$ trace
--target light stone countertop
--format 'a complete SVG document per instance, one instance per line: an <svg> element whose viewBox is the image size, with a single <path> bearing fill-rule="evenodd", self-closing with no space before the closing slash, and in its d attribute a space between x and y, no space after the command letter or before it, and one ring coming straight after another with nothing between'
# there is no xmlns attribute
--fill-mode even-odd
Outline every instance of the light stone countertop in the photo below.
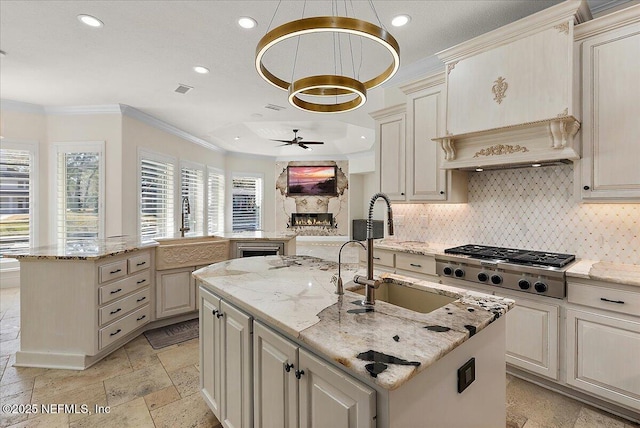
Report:
<svg viewBox="0 0 640 428"><path fill-rule="evenodd" d="M360 377L369 378L382 387L393 390L440 359L512 308L514 300L477 293L435 283L392 274L381 274L387 280L392 279L404 285L451 297L457 300L429 313L419 313L378 301L373 312L363 312L363 307L354 303L363 297L347 289L358 285L348 282L357 271L342 267L346 290L344 296L337 296L331 278L337 271L337 263L307 256L270 256L236 259L215 264L195 271L193 275L208 290L264 322L305 344L312 350L341 365L346 370ZM420 365L388 364L388 368L373 378L364 366L372 362L358 359L357 355L371 350L385 353Z"/></svg>
<svg viewBox="0 0 640 428"><path fill-rule="evenodd" d="M571 277L598 280L629 285L640 286L640 265L624 264L590 260L580 260L569 268L566 272L567 277Z"/></svg>
<svg viewBox="0 0 640 428"><path fill-rule="evenodd" d="M444 253L445 249L453 246L439 243L431 243L416 241L401 241L387 238L379 240L375 240L374 248L385 250L397 251L419 255L432 255Z"/></svg>
<svg viewBox="0 0 640 428"><path fill-rule="evenodd" d="M265 240L268 241L288 241L297 237L297 234L293 233L270 232L256 231L248 231L244 232L230 232L216 233L215 236L231 240L242 241L242 240L255 241Z"/></svg>
<svg viewBox="0 0 640 428"><path fill-rule="evenodd" d="M20 260L95 260L103 258L131 252L146 248L156 247L158 243L152 240L141 241L139 237L125 236L112 238L70 241L64 244L44 246L4 253L3 252L2 257L19 259Z"/></svg>

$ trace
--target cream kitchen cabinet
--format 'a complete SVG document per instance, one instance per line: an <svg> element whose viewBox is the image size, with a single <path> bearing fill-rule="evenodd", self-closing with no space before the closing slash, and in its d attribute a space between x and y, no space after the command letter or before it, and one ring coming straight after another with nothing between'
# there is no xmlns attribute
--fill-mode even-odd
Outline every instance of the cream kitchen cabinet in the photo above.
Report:
<svg viewBox="0 0 640 428"><path fill-rule="evenodd" d="M200 288L200 325L202 342L200 348L200 365L201 369L200 382L201 392L206 402L224 427L233 428L251 427L253 418L252 387L252 318L204 289Z"/></svg>
<svg viewBox="0 0 640 428"><path fill-rule="evenodd" d="M437 276L436 271L435 255L415 254L401 251L397 251L379 248L374 247L374 252L373 256L375 269L422 278L432 278ZM367 251L359 249L359 260L360 264L366 266L367 260Z"/></svg>
<svg viewBox="0 0 640 428"><path fill-rule="evenodd" d="M640 202L640 120L640 87L638 70L640 70L640 6L635 6L576 27L577 47L581 52L582 79L583 139L583 154L580 167L576 169L576 182L581 187L576 191L584 202Z"/></svg>
<svg viewBox="0 0 640 428"><path fill-rule="evenodd" d="M317 357L276 333L261 323L254 321L254 424L255 428L280 427L339 427L350 428L375 426L376 402L376 394L374 390L345 375Z"/></svg>
<svg viewBox="0 0 640 428"><path fill-rule="evenodd" d="M372 113L372 117L376 120L376 163L379 174L379 181L380 191L384 193L393 201L402 202L407 200L405 168L406 162L406 144L405 140L406 132L406 105L399 105Z"/></svg>
<svg viewBox="0 0 640 428"><path fill-rule="evenodd" d="M567 371L567 383L576 388L636 411L640 411L640 323L640 293L631 288L597 281L584 280L568 282L568 301L566 329L567 345L566 357Z"/></svg>
<svg viewBox="0 0 640 428"><path fill-rule="evenodd" d="M156 271L156 318L164 318L194 311L196 310L196 291L195 280L191 274L195 269L191 267Z"/></svg>

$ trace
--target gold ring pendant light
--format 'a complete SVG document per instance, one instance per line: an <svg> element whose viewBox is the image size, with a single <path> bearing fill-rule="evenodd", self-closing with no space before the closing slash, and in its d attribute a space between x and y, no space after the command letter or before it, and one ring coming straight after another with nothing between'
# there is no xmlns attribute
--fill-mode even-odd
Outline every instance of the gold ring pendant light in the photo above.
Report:
<svg viewBox="0 0 640 428"><path fill-rule="evenodd" d="M393 36L382 28L371 23L350 17L328 16L320 16L301 19L284 24L268 32L260 41L256 49L255 65L260 76L273 85L289 92L289 102L296 107L306 111L321 113L333 113L353 110L363 105L366 101L367 90L377 87L391 78L397 71L399 67L399 45ZM382 73L369 80L362 82L350 77L339 75L319 75L301 78L291 83L277 77L264 66L262 60L266 52L273 46L287 39L302 35L321 32L344 33L365 37L378 43L386 48L391 54L392 62ZM300 99L299 94L323 97L331 96L356 95L350 101L333 104L316 103Z"/></svg>

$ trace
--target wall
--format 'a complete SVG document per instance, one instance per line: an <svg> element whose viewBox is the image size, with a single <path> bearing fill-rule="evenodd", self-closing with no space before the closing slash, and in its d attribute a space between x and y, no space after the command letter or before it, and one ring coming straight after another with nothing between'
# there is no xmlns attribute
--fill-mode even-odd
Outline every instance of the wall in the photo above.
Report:
<svg viewBox="0 0 640 428"><path fill-rule="evenodd" d="M469 173L469 204L393 204L394 216L403 219L396 229L397 239L435 242L454 246L471 243L575 254L579 258L634 264L640 264L640 204L580 204L573 198L573 165L478 172Z"/></svg>
<svg viewBox="0 0 640 428"><path fill-rule="evenodd" d="M280 232L295 231L300 236L347 236L350 230L349 199L350 190L349 175L349 161L332 161L304 161L276 162L275 167L276 179L271 183L275 183L275 201L276 231ZM338 196L304 196L290 197L286 195L287 189L287 169L289 165L305 166L322 165L336 165L338 169L337 185L338 189ZM332 213L336 227L331 228L325 227L308 226L288 227L291 219L291 214L300 212ZM308 205L318 206L318 209L309 208Z"/></svg>

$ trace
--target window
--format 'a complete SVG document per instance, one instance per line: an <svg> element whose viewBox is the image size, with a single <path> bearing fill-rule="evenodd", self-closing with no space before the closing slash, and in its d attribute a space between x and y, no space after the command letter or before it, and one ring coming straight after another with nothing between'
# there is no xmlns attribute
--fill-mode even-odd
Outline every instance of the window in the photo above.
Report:
<svg viewBox="0 0 640 428"><path fill-rule="evenodd" d="M36 160L37 143L15 143L3 142L0 148L0 253L10 250L24 249L34 246L35 226L32 200L35 201L35 182L34 177L37 171Z"/></svg>
<svg viewBox="0 0 640 428"><path fill-rule="evenodd" d="M103 238L103 224L104 220L103 211L103 143L65 144L55 144L56 150L55 209L56 207L55 238L59 243L64 244L69 241Z"/></svg>
<svg viewBox="0 0 640 428"><path fill-rule="evenodd" d="M141 188L140 217L139 222L141 239L148 239L174 237L174 163L170 159L150 153L140 152L140 178Z"/></svg>
<svg viewBox="0 0 640 428"><path fill-rule="evenodd" d="M183 166L181 169L181 190L182 202L181 209L184 216L185 224L181 224L180 227L186 227L190 230L185 232L185 235L203 235L204 231L204 171L203 167L189 166ZM188 198L189 213L185 211L188 202L183 198Z"/></svg>
<svg viewBox="0 0 640 428"><path fill-rule="evenodd" d="M208 174L207 189L208 197L207 206L208 228L208 233L211 234L222 233L225 227L224 224L224 171L209 167L207 170Z"/></svg>
<svg viewBox="0 0 640 428"><path fill-rule="evenodd" d="M233 188L232 192L233 198L232 225L233 231L253 231L261 229L262 182L262 178L245 174L234 174L233 179Z"/></svg>

